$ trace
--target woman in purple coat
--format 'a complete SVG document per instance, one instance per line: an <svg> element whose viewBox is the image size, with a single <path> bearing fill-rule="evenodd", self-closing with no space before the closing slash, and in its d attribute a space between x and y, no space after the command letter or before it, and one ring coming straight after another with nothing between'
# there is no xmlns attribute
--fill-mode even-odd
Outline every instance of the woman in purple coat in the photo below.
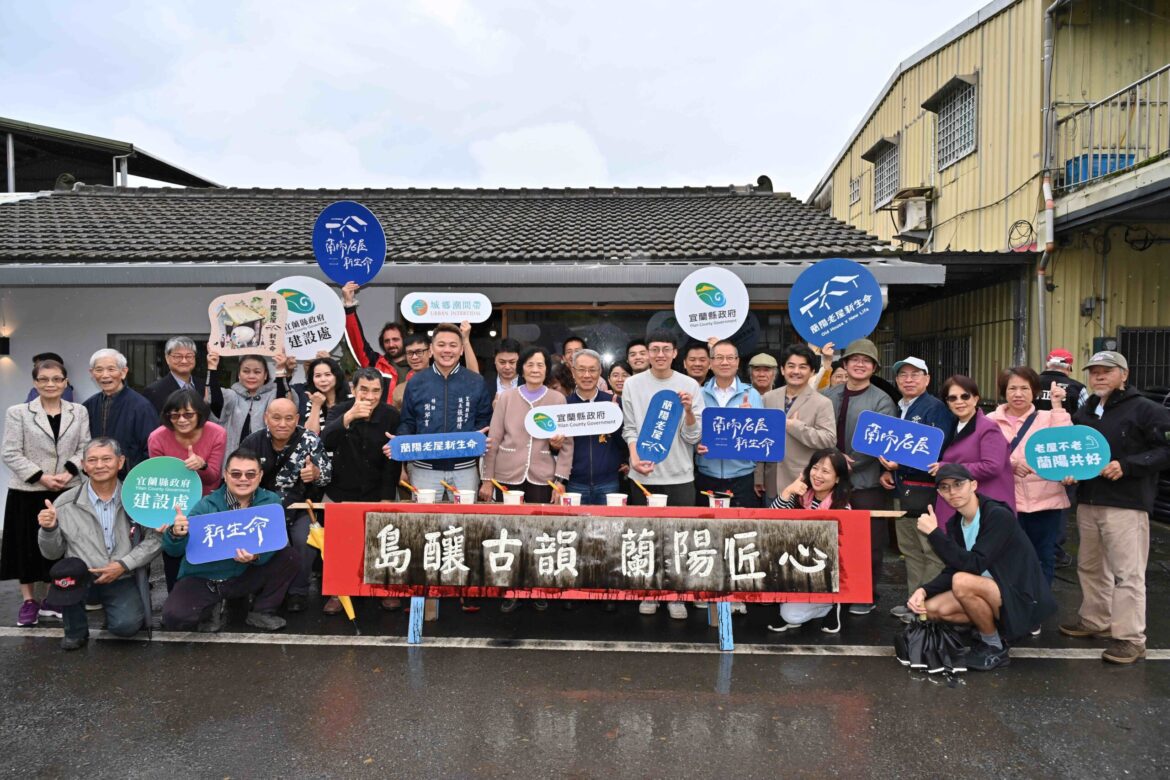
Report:
<svg viewBox="0 0 1170 780"><path fill-rule="evenodd" d="M954 437L943 452L939 462L931 465L929 472L933 476L943 464L956 463L963 465L978 483L980 494L1007 504L1015 512L1015 489L1011 464L1009 444L996 423L987 418L979 408L980 396L978 387L973 379L962 375L953 375L943 383L941 393L948 407L958 420ZM935 507L935 514L942 519L954 513L939 495Z"/></svg>

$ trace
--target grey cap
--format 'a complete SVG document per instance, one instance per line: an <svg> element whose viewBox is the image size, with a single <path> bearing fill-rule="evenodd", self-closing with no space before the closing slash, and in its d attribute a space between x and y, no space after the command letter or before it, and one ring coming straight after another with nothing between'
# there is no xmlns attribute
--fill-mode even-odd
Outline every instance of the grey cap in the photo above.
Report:
<svg viewBox="0 0 1170 780"><path fill-rule="evenodd" d="M1093 354L1087 363L1084 367L1086 370L1094 366L1113 367L1118 367L1124 370L1128 371L1128 364L1126 358L1118 352L1112 351L1101 351Z"/></svg>

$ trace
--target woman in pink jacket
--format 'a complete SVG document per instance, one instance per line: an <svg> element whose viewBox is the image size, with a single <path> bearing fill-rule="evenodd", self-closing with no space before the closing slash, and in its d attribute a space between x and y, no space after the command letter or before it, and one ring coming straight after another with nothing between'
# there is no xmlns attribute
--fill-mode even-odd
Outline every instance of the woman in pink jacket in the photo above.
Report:
<svg viewBox="0 0 1170 780"><path fill-rule="evenodd" d="M1051 387L1052 411L1037 410L1032 402L1041 395L1041 379L1033 369L1022 365L1003 371L998 380L999 395L1007 400L988 416L996 423L1009 443L1011 467L1014 475L1016 504L1019 521L1034 547L1043 572L1050 586L1054 578L1056 544L1065 521L1065 511L1070 505L1064 484L1040 478L1027 464L1025 456L1028 439L1041 429L1071 425L1071 418L1063 406L1066 391L1054 382Z"/></svg>

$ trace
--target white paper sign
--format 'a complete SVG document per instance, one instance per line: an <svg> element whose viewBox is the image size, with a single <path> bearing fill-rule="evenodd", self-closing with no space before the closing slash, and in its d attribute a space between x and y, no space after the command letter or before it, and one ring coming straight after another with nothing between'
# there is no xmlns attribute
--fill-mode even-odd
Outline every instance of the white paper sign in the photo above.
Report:
<svg viewBox="0 0 1170 780"><path fill-rule="evenodd" d="M676 321L688 335L704 343L711 337L722 339L728 338L738 331L746 319L749 311L749 296L745 285L732 271L714 266L710 266L690 273L678 288L674 301L674 310Z"/></svg>
<svg viewBox="0 0 1170 780"><path fill-rule="evenodd" d="M525 430L536 439L548 439L559 434L569 437L609 434L618 430L624 421L621 409L615 403L609 402L589 403L553 405L538 407L530 410L525 419Z"/></svg>
<svg viewBox="0 0 1170 780"><path fill-rule="evenodd" d="M288 312L285 324L285 354L300 361L312 360L320 350L331 351L344 336L345 318L343 305L333 290L318 280L304 276L289 276L275 282L266 289L280 294L285 300Z"/></svg>
<svg viewBox="0 0 1170 780"><path fill-rule="evenodd" d="M479 323L488 320L492 311L491 301L484 295L479 293L448 293L414 292L405 296L400 307L401 313L406 320L413 323L459 323L465 320L472 323Z"/></svg>

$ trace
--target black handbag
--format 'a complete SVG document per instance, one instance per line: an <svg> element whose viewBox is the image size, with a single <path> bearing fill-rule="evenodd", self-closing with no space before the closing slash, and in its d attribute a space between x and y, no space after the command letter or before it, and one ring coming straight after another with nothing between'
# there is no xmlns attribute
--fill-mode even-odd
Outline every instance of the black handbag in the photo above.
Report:
<svg viewBox="0 0 1170 780"><path fill-rule="evenodd" d="M902 480L898 485L896 492L900 507L908 517L916 517L924 513L928 507L933 505L937 496L937 490L933 482L921 482L909 480Z"/></svg>

